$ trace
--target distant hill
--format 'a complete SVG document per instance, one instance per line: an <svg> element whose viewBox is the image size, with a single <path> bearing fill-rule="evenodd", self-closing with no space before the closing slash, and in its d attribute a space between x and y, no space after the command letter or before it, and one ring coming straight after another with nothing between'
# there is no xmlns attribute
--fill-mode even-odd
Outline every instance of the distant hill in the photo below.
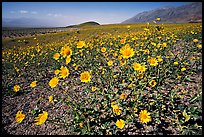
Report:
<svg viewBox="0 0 204 137"><path fill-rule="evenodd" d="M138 14L133 17L122 22L122 24L140 23L151 22L157 18L161 18L161 23L185 23L198 22L202 22L202 2L192 2L192 3L181 6L175 7L171 6L167 6L163 7L153 10L143 12Z"/></svg>
<svg viewBox="0 0 204 137"><path fill-rule="evenodd" d="M81 24L75 25L65 26L68 28L75 28L78 27L76 28L81 27L88 26L101 25L99 23L92 21L88 22L82 23Z"/></svg>

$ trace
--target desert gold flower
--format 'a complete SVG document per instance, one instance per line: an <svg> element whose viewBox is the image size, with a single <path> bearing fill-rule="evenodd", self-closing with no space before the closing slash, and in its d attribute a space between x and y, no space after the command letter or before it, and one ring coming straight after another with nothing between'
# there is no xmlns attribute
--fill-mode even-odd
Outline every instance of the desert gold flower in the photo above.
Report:
<svg viewBox="0 0 204 137"><path fill-rule="evenodd" d="M59 53L55 53L53 56L54 59L57 60L59 59L60 55Z"/></svg>
<svg viewBox="0 0 204 137"><path fill-rule="evenodd" d="M182 68L181 71L185 71L186 69L187 68Z"/></svg>
<svg viewBox="0 0 204 137"><path fill-rule="evenodd" d="M120 99L122 100L127 98L127 94L123 93L120 95Z"/></svg>
<svg viewBox="0 0 204 137"><path fill-rule="evenodd" d="M116 121L116 126L121 129L125 126L125 121L121 119Z"/></svg>
<svg viewBox="0 0 204 137"><path fill-rule="evenodd" d="M90 82L91 78L91 76L89 72L88 71L84 71L86 72L81 73L80 78L81 82L85 82L86 83Z"/></svg>
<svg viewBox="0 0 204 137"><path fill-rule="evenodd" d="M35 123L36 121L35 125L41 125L42 124L47 120L48 116L48 112L44 111L42 112L44 113L39 114L38 117L35 118Z"/></svg>
<svg viewBox="0 0 204 137"><path fill-rule="evenodd" d="M104 47L102 47L101 50L101 52L104 52L102 53L106 52L106 48Z"/></svg>
<svg viewBox="0 0 204 137"><path fill-rule="evenodd" d="M138 63L134 63L133 66L134 70L135 70L139 71L141 66L142 65Z"/></svg>
<svg viewBox="0 0 204 137"><path fill-rule="evenodd" d="M141 65L139 69L140 72L145 72L146 70L146 69L145 65Z"/></svg>
<svg viewBox="0 0 204 137"><path fill-rule="evenodd" d="M120 115L121 113L121 108L117 105L112 105L113 111L115 113L117 114L115 115Z"/></svg>
<svg viewBox="0 0 204 137"><path fill-rule="evenodd" d="M68 56L71 56L72 55L72 51L70 47L68 46L64 46L63 48L62 46L60 53L64 58Z"/></svg>
<svg viewBox="0 0 204 137"><path fill-rule="evenodd" d="M193 42L197 43L198 41L198 39L194 39Z"/></svg>
<svg viewBox="0 0 204 137"><path fill-rule="evenodd" d="M122 66L126 64L126 60L121 60L120 63L121 67Z"/></svg>
<svg viewBox="0 0 204 137"><path fill-rule="evenodd" d="M164 60L160 57L162 56L157 56L157 58L158 62L162 62Z"/></svg>
<svg viewBox="0 0 204 137"><path fill-rule="evenodd" d="M13 89L16 93L17 92L20 90L20 86L19 85L15 85Z"/></svg>
<svg viewBox="0 0 204 137"><path fill-rule="evenodd" d="M182 113L185 118L185 122L186 122L190 119L190 115L187 115L186 111L185 109L183 113Z"/></svg>
<svg viewBox="0 0 204 137"><path fill-rule="evenodd" d="M111 60L107 62L108 66L112 66L113 62L113 60L112 62Z"/></svg>
<svg viewBox="0 0 204 137"><path fill-rule="evenodd" d="M103 75L105 73L104 69L101 74Z"/></svg>
<svg viewBox="0 0 204 137"><path fill-rule="evenodd" d="M117 55L117 53L113 53L113 56L116 57Z"/></svg>
<svg viewBox="0 0 204 137"><path fill-rule="evenodd" d="M178 62L174 62L174 65L178 65Z"/></svg>
<svg viewBox="0 0 204 137"><path fill-rule="evenodd" d="M125 44L125 39L123 39L121 40L120 41L121 44Z"/></svg>
<svg viewBox="0 0 204 137"><path fill-rule="evenodd" d="M179 75L176 77L179 79L182 77Z"/></svg>
<svg viewBox="0 0 204 137"><path fill-rule="evenodd" d="M54 70L54 74L57 75L60 73L60 70L56 69L58 70Z"/></svg>
<svg viewBox="0 0 204 137"><path fill-rule="evenodd" d="M111 102L111 107L113 108L114 105L116 105L116 102Z"/></svg>
<svg viewBox="0 0 204 137"><path fill-rule="evenodd" d="M143 78L143 74L141 73L140 73L137 75L140 79Z"/></svg>
<svg viewBox="0 0 204 137"><path fill-rule="evenodd" d="M160 21L160 18L156 18L157 21Z"/></svg>
<svg viewBox="0 0 204 137"><path fill-rule="evenodd" d="M149 84L151 87L155 87L156 83L157 84L155 80L151 80L149 83Z"/></svg>
<svg viewBox="0 0 204 137"><path fill-rule="evenodd" d="M122 57L125 58L129 58L133 56L134 56L134 50L128 45L130 44L126 44L126 45L120 48L120 54L122 54Z"/></svg>
<svg viewBox="0 0 204 137"><path fill-rule="evenodd" d="M157 60L155 59L157 58L150 58L149 60L148 58L148 63L152 66L157 66L158 64Z"/></svg>
<svg viewBox="0 0 204 137"><path fill-rule="evenodd" d="M21 123L25 117L25 114L22 113L22 111L18 111L16 114L15 120L17 121L15 122Z"/></svg>
<svg viewBox="0 0 204 137"><path fill-rule="evenodd" d="M167 43L163 43L162 45L163 47L167 47Z"/></svg>
<svg viewBox="0 0 204 137"><path fill-rule="evenodd" d="M199 44L196 46L200 49L203 47L201 46L203 45Z"/></svg>
<svg viewBox="0 0 204 137"><path fill-rule="evenodd" d="M30 85L30 87L34 88L35 86L36 88L36 82L38 81L33 81Z"/></svg>
<svg viewBox="0 0 204 137"><path fill-rule="evenodd" d="M60 78L64 78L63 79L69 76L69 74L70 74L68 69L66 68L68 67L61 66L60 70L61 68L60 73Z"/></svg>
<svg viewBox="0 0 204 137"><path fill-rule="evenodd" d="M82 128L83 127L83 123L81 122L80 124L79 122L79 126Z"/></svg>
<svg viewBox="0 0 204 137"><path fill-rule="evenodd" d="M53 103L54 105L53 96L51 94L48 98L50 103Z"/></svg>
<svg viewBox="0 0 204 137"><path fill-rule="evenodd" d="M139 119L142 123L146 123L150 121L151 121L151 117L150 115L149 117L150 113L146 111L148 110L141 110L140 114L139 115Z"/></svg>
<svg viewBox="0 0 204 137"><path fill-rule="evenodd" d="M137 108L135 107L134 106L133 111L136 113L137 112Z"/></svg>
<svg viewBox="0 0 204 137"><path fill-rule="evenodd" d="M49 83L49 86L52 88L56 87L57 83L58 85L59 79L56 77L55 77L51 79Z"/></svg>
<svg viewBox="0 0 204 137"><path fill-rule="evenodd" d="M77 48L84 48L82 47L86 45L84 41L79 41L77 44Z"/></svg>
<svg viewBox="0 0 204 137"><path fill-rule="evenodd" d="M70 63L71 59L71 57L69 56L67 56L66 61L66 65Z"/></svg>
<svg viewBox="0 0 204 137"><path fill-rule="evenodd" d="M148 28L144 28L144 31L149 31L149 29Z"/></svg>
<svg viewBox="0 0 204 137"><path fill-rule="evenodd" d="M122 58L122 56L118 56L118 60L121 60Z"/></svg>
<svg viewBox="0 0 204 137"><path fill-rule="evenodd" d="M75 71L76 69L77 71L79 66L76 66L75 69Z"/></svg>
<svg viewBox="0 0 204 137"><path fill-rule="evenodd" d="M152 46L156 46L156 43L152 42L151 43Z"/></svg>
<svg viewBox="0 0 204 137"><path fill-rule="evenodd" d="M76 65L76 63L75 63L71 66L75 67Z"/></svg>
<svg viewBox="0 0 204 137"><path fill-rule="evenodd" d="M92 90L93 92L97 90L97 87L93 86L92 85Z"/></svg>

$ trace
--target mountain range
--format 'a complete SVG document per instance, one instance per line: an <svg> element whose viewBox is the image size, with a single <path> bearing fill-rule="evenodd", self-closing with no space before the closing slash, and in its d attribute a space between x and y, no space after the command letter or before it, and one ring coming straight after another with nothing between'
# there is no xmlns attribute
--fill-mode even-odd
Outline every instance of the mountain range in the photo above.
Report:
<svg viewBox="0 0 204 137"><path fill-rule="evenodd" d="M123 24L142 23L150 22L154 21L156 18L160 18L161 20L158 22L165 23L183 23L198 22L202 22L202 2L192 2L192 3L176 7L172 6L167 6L163 7L148 11L145 11L136 15L133 17L126 20L121 23Z"/></svg>

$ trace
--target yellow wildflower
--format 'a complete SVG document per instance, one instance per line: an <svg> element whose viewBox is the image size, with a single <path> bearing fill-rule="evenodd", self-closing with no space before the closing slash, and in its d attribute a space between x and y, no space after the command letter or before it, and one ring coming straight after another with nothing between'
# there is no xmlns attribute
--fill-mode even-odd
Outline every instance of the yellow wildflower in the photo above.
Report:
<svg viewBox="0 0 204 137"><path fill-rule="evenodd" d="M182 68L181 71L185 71L186 69L187 68Z"/></svg>
<svg viewBox="0 0 204 137"><path fill-rule="evenodd" d="M121 40L120 41L121 44L125 44L125 39L123 39Z"/></svg>
<svg viewBox="0 0 204 137"><path fill-rule="evenodd" d="M151 117L150 115L149 117L150 113L146 111L148 110L141 110L140 114L139 115L139 119L142 123L146 123L150 121L151 121Z"/></svg>
<svg viewBox="0 0 204 137"><path fill-rule="evenodd" d="M16 122L21 123L25 117L25 114L22 113L22 111L18 111L15 118Z"/></svg>
<svg viewBox="0 0 204 137"><path fill-rule="evenodd" d="M39 116L35 118L35 123L36 121L35 125L41 125L42 124L47 120L48 116L48 112L44 111L42 112L44 113L37 115Z"/></svg>
<svg viewBox="0 0 204 137"><path fill-rule="evenodd" d="M112 105L113 111L115 113L117 114L115 115L120 115L121 113L121 108L117 105Z"/></svg>
<svg viewBox="0 0 204 137"><path fill-rule="evenodd" d="M120 95L120 99L122 100L127 98L127 94L123 93Z"/></svg>
<svg viewBox="0 0 204 137"><path fill-rule="evenodd" d="M162 62L164 60L160 57L162 56L157 56L157 58L158 62Z"/></svg>
<svg viewBox="0 0 204 137"><path fill-rule="evenodd" d="M53 103L54 105L53 96L51 94L48 98L50 103Z"/></svg>
<svg viewBox="0 0 204 137"><path fill-rule="evenodd" d="M139 63L134 63L133 66L134 70L135 70L139 71L141 66Z"/></svg>
<svg viewBox="0 0 204 137"><path fill-rule="evenodd" d="M125 126L125 121L121 119L116 121L116 126L121 129Z"/></svg>
<svg viewBox="0 0 204 137"><path fill-rule="evenodd" d="M137 75L140 79L143 78L143 74L141 73L140 73Z"/></svg>
<svg viewBox="0 0 204 137"><path fill-rule="evenodd" d="M155 80L151 80L149 83L149 84L151 87L155 87L156 83L157 84Z"/></svg>
<svg viewBox="0 0 204 137"><path fill-rule="evenodd" d="M92 90L93 92L97 90L97 87L93 86L92 85Z"/></svg>
<svg viewBox="0 0 204 137"><path fill-rule="evenodd" d="M13 89L16 93L17 92L20 90L20 86L19 85L15 85Z"/></svg>
<svg viewBox="0 0 204 137"><path fill-rule="evenodd" d="M126 64L126 60L121 60L120 63L121 67L122 66Z"/></svg>
<svg viewBox="0 0 204 137"><path fill-rule="evenodd" d="M202 48L202 44L198 44L197 46L200 50Z"/></svg>
<svg viewBox="0 0 204 137"><path fill-rule="evenodd" d="M182 77L179 75L176 77L179 79Z"/></svg>
<svg viewBox="0 0 204 137"><path fill-rule="evenodd" d="M113 62L113 60L112 62L111 60L107 62L108 66L112 66Z"/></svg>
<svg viewBox="0 0 204 137"><path fill-rule="evenodd" d="M91 78L91 76L89 72L88 71L84 71L86 72L81 73L80 78L81 82L86 82L84 83L90 82Z"/></svg>
<svg viewBox="0 0 204 137"><path fill-rule="evenodd" d="M58 75L60 72L60 70L55 70L54 73L56 75Z"/></svg>
<svg viewBox="0 0 204 137"><path fill-rule="evenodd" d="M178 62L174 62L174 65L178 65Z"/></svg>
<svg viewBox="0 0 204 137"><path fill-rule="evenodd" d="M33 81L30 85L30 87L34 88L35 86L36 88L36 82L38 81Z"/></svg>
<svg viewBox="0 0 204 137"><path fill-rule="evenodd" d="M157 21L160 21L160 18L156 18Z"/></svg>
<svg viewBox="0 0 204 137"><path fill-rule="evenodd" d="M157 58L150 58L149 60L148 58L148 63L152 66L157 66L158 64L157 60L155 59Z"/></svg>
<svg viewBox="0 0 204 137"><path fill-rule="evenodd" d="M72 51L70 47L68 46L64 46L63 48L62 46L60 53L64 58L68 56L71 56L72 55Z"/></svg>
<svg viewBox="0 0 204 137"><path fill-rule="evenodd" d="M69 76L69 74L70 74L68 69L66 68L68 67L61 66L60 70L61 68L60 73L60 78L64 78L63 79Z"/></svg>
<svg viewBox="0 0 204 137"><path fill-rule="evenodd" d="M104 52L102 53L106 52L106 48L104 47L102 47L101 50L101 52Z"/></svg>
<svg viewBox="0 0 204 137"><path fill-rule="evenodd" d="M86 45L84 41L79 41L77 44L77 48L84 48L82 47Z"/></svg>
<svg viewBox="0 0 204 137"><path fill-rule="evenodd" d="M134 106L133 111L136 113L137 112L137 108L135 107Z"/></svg>
<svg viewBox="0 0 204 137"><path fill-rule="evenodd" d="M122 53L122 57L125 58L129 58L133 56L134 56L134 51L129 45L129 44L124 45L126 46L121 47L120 52L121 55Z"/></svg>
<svg viewBox="0 0 204 137"><path fill-rule="evenodd" d="M60 55L59 53L55 53L53 56L54 59L57 60L59 59Z"/></svg>
<svg viewBox="0 0 204 137"><path fill-rule="evenodd" d="M194 39L193 42L196 43L198 42L198 39Z"/></svg>
<svg viewBox="0 0 204 137"><path fill-rule="evenodd" d="M182 113L185 118L185 122L186 122L190 119L190 115L187 115L186 111L185 109L183 113Z"/></svg>
<svg viewBox="0 0 204 137"><path fill-rule="evenodd" d="M59 79L56 77L55 77L51 79L49 83L49 86L52 88L56 87L56 86L58 83Z"/></svg>
<svg viewBox="0 0 204 137"><path fill-rule="evenodd" d="M146 69L145 65L141 65L139 69L140 72L145 72L146 70Z"/></svg>
<svg viewBox="0 0 204 137"><path fill-rule="evenodd" d="M66 65L70 63L71 59L71 57L69 56L67 56L66 61Z"/></svg>
<svg viewBox="0 0 204 137"><path fill-rule="evenodd" d="M81 122L80 124L79 122L79 126L82 128L83 127L83 123Z"/></svg>

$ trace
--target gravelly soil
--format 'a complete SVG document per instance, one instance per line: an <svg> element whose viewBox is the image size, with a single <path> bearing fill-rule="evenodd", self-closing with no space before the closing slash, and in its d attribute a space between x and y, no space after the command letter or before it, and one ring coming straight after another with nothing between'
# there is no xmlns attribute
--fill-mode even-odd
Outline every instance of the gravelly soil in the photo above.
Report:
<svg viewBox="0 0 204 137"><path fill-rule="evenodd" d="M65 102L67 95L62 91L58 91L54 89L46 93L42 88L38 88L28 93L13 97L9 96L2 96L2 131L4 134L23 135L75 135L80 133L73 132L71 123L73 118L72 115L72 110L71 106L66 105ZM138 128L138 125L131 124L133 125L126 125L126 128L120 131L127 130L127 134L131 135L156 134L178 134L179 129L175 129L170 126L165 129L169 132L164 133L158 129L157 125L151 126L153 125L145 125L142 130ZM39 126L37 126L33 123L35 116L32 115L31 111L35 109L36 106L48 112L49 116L47 121L43 124ZM187 87L183 87L180 85L174 88L179 88L184 89L187 91L197 91L202 88L202 72L192 77L195 81L193 82L189 82L185 85L189 85ZM26 117L21 124L15 122L15 115L18 110L22 110L25 115L26 113ZM56 100L54 104L48 102L48 95L54 95L54 99ZM182 99L183 103L188 105L189 97ZM201 102L198 102L197 105L201 105ZM187 93L189 94L194 95L194 93ZM73 89L76 90L78 89Z"/></svg>

